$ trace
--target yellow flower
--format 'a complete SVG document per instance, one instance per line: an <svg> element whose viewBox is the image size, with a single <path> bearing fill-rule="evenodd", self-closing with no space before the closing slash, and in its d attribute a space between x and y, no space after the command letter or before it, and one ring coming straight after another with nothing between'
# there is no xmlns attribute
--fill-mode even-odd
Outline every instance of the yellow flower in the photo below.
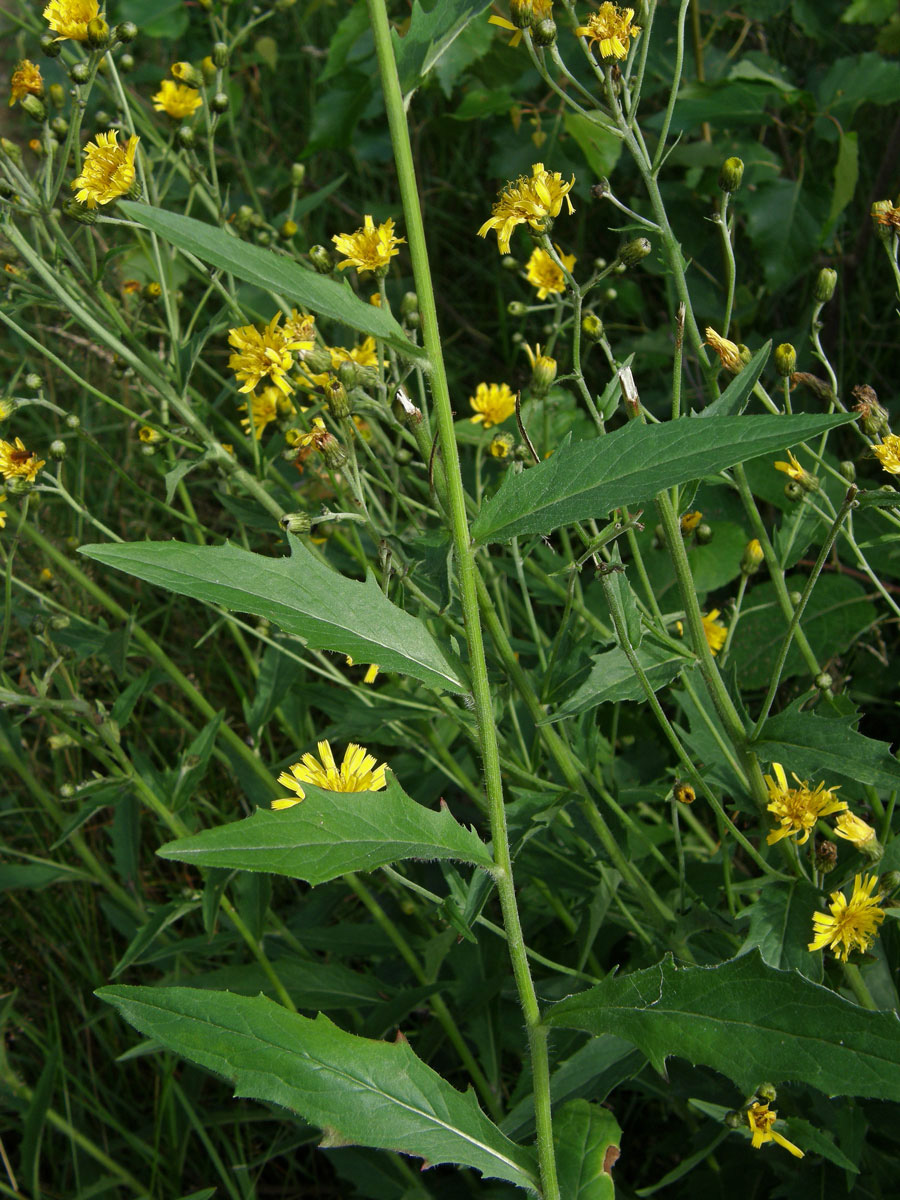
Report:
<svg viewBox="0 0 900 1200"><path fill-rule="evenodd" d="M27 95L43 96L44 85L39 66L26 59L19 61L12 75L10 82L10 93L9 106L11 107Z"/></svg>
<svg viewBox="0 0 900 1200"><path fill-rule="evenodd" d="M376 664L371 664L368 667L362 681L365 684L372 684L375 680L381 668ZM346 662L348 666L354 666L354 661L351 656L346 656Z"/></svg>
<svg viewBox="0 0 900 1200"><path fill-rule="evenodd" d="M872 845L876 840L876 832L874 828L853 813L846 811L839 816L835 824L834 831L837 836L849 841L858 849L863 849Z"/></svg>
<svg viewBox="0 0 900 1200"><path fill-rule="evenodd" d="M0 441L0 473L7 479L18 477L23 478L30 482L34 481L38 472L45 464L46 460L40 460L35 453L27 450L21 439L17 437L14 442Z"/></svg>
<svg viewBox="0 0 900 1200"><path fill-rule="evenodd" d="M560 268L550 255L540 247L535 247L526 265L526 277L529 283L537 289L537 299L544 300L548 295L564 293L566 285L565 276ZM564 254L557 244L556 249L563 264L570 274L576 261L576 256Z"/></svg>
<svg viewBox="0 0 900 1200"><path fill-rule="evenodd" d="M293 365L292 351L308 348L307 343L289 334L286 330L279 327L282 313L276 313L267 326L260 330L251 325L233 328L229 332L228 341L235 351L229 358L229 365L241 382L240 393L250 393L266 376L284 395L289 395L294 387L286 377Z"/></svg>
<svg viewBox="0 0 900 1200"><path fill-rule="evenodd" d="M493 457L503 459L507 458L514 448L515 442L513 436L509 433L501 433L494 436L489 446L489 452Z"/></svg>
<svg viewBox="0 0 900 1200"><path fill-rule="evenodd" d="M315 319L313 315L301 312L294 308L289 317L285 318L284 325L285 333L293 340L301 342L300 350L312 350L316 338Z"/></svg>
<svg viewBox="0 0 900 1200"><path fill-rule="evenodd" d="M138 436L140 441L145 444L150 445L158 443L163 440L163 436L159 431L147 426L141 426L138 431Z"/></svg>
<svg viewBox="0 0 900 1200"><path fill-rule="evenodd" d="M139 138L131 134L125 147L118 147L116 130L97 134L95 141L85 147L85 160L82 165L81 173L70 185L76 192L76 200L92 209L100 205L105 205L130 191L135 181L134 157Z"/></svg>
<svg viewBox="0 0 900 1200"><path fill-rule="evenodd" d="M689 805L695 802L696 798L696 792L692 785L683 781L676 781L673 787L673 794L676 801L685 804Z"/></svg>
<svg viewBox="0 0 900 1200"><path fill-rule="evenodd" d="M773 1141L789 1151L794 1156L800 1158L804 1157L804 1152L791 1142L776 1131L773 1127L777 1117L777 1112L769 1110L769 1104L756 1102L752 1104L746 1112L747 1123L752 1133L752 1147L758 1149L766 1142Z"/></svg>
<svg viewBox="0 0 900 1200"><path fill-rule="evenodd" d="M701 614L704 633L711 652L715 656L725 643L727 636L727 627L716 619L720 616L720 610L714 609L707 614Z"/></svg>
<svg viewBox="0 0 900 1200"><path fill-rule="evenodd" d="M250 394L247 403L239 406L239 411L248 412L249 416L241 418L241 424L246 433L250 433L251 417L256 439L259 440L268 424L276 420L279 415L279 401L283 399L283 393L275 385L264 388L260 395ZM293 404L288 401L292 412L295 411Z"/></svg>
<svg viewBox="0 0 900 1200"><path fill-rule="evenodd" d="M0 508L0 530L5 529L7 513L6 510ZM0 504L3 504L6 500L6 494L0 494Z"/></svg>
<svg viewBox="0 0 900 1200"><path fill-rule="evenodd" d="M160 90L152 97L155 111L164 112L174 120L181 120L190 116L202 105L202 97L197 89L180 84L164 78L160 85Z"/></svg>
<svg viewBox="0 0 900 1200"><path fill-rule="evenodd" d="M737 374L742 370L744 365L738 345L731 341L722 337L711 327L705 329L706 342L718 356L723 367L732 373Z"/></svg>
<svg viewBox="0 0 900 1200"><path fill-rule="evenodd" d="M630 8L622 9L610 2L604 2L596 13L589 15L587 25L575 28L576 35L586 37L591 45L599 42L601 58L624 59L627 55L631 39L640 36L641 28L633 24L634 10Z"/></svg>
<svg viewBox="0 0 900 1200"><path fill-rule="evenodd" d="M313 447L321 452L330 441L336 441L328 430L322 418L316 416L313 421L313 428L308 432L300 434L292 439L293 445L300 447Z"/></svg>
<svg viewBox="0 0 900 1200"><path fill-rule="evenodd" d="M475 396L469 398L470 405L475 411L475 415L470 418L470 422L481 424L486 429L504 422L515 410L515 397L506 383L489 383L482 382L477 385Z"/></svg>
<svg viewBox="0 0 900 1200"><path fill-rule="evenodd" d="M878 458L883 469L888 472L894 474L900 473L900 436L891 433L883 438L881 444L873 446L873 451Z"/></svg>
<svg viewBox="0 0 900 1200"><path fill-rule="evenodd" d="M328 740L317 742L318 759L311 753L304 754L301 762L292 764L289 769L278 776L278 782L294 791L297 796L277 799L272 802L272 809L284 809L297 804L305 798L303 783L311 784L328 791L341 792L355 792L378 791L386 787L385 764L376 765L376 759L362 747L352 743L348 746L340 767L336 763Z"/></svg>
<svg viewBox="0 0 900 1200"><path fill-rule="evenodd" d="M88 23L99 15L99 7L98 0L50 0L43 12L43 17L48 21L51 31L57 34L57 40L71 39L81 41L86 40Z"/></svg>
<svg viewBox="0 0 900 1200"><path fill-rule="evenodd" d="M538 233L546 233L551 226L552 221L559 213L564 198L570 215L574 210L568 194L574 183L574 175L568 183L563 181L559 173L546 171L542 163L535 163L532 168L532 177L522 176L502 189L493 207L492 215L478 231L478 236L485 237L490 229L495 229L497 233L499 251L504 254L508 253L511 235L517 225L526 223Z"/></svg>
<svg viewBox="0 0 900 1200"><path fill-rule="evenodd" d="M513 32L513 36L508 44L511 48L517 46L522 38L523 28L502 17L493 15L487 19L489 23ZM552 0L533 0L533 14L530 24L536 24L545 19L552 17Z"/></svg>
<svg viewBox="0 0 900 1200"><path fill-rule="evenodd" d="M786 474L806 491L815 491L819 485L818 479L803 468L796 456L788 449L789 462L775 461L774 468Z"/></svg>
<svg viewBox="0 0 900 1200"><path fill-rule="evenodd" d="M397 246L406 240L394 235L394 221L389 218L379 226L375 226L371 215L365 214L364 226L351 234L335 234L332 239L338 252L348 256L337 264L340 270L352 265L360 272L370 271L384 273L387 269L391 258L399 253Z"/></svg>
<svg viewBox="0 0 900 1200"><path fill-rule="evenodd" d="M700 523L703 515L701 511L696 510L684 514L680 519L680 528L683 536L687 536L693 532Z"/></svg>
<svg viewBox="0 0 900 1200"><path fill-rule="evenodd" d="M779 826L767 835L767 844L773 844L785 837L799 834L798 844L804 844L808 839L811 831L820 818L847 809L847 803L836 799L833 793L839 788L826 789L821 781L814 790L792 773L798 787L789 787L783 767L778 763L772 763L775 779L768 775L764 776L770 801L766 809L773 813Z"/></svg>
<svg viewBox="0 0 900 1200"><path fill-rule="evenodd" d="M877 935L877 926L884 920L884 911L877 906L882 894L871 896L877 881L876 875L861 877L857 874L854 879L853 891L849 902L841 891L831 893L830 913L815 913L813 920L814 940L808 944L808 950L813 951L828 947L844 962L848 961L850 953L855 949L865 952Z"/></svg>

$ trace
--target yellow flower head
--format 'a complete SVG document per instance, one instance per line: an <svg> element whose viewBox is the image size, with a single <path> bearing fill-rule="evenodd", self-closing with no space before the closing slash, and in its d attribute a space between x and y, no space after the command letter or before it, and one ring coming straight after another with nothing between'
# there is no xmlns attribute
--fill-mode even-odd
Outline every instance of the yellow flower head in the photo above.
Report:
<svg viewBox="0 0 900 1200"><path fill-rule="evenodd" d="M255 436L259 440L268 424L276 420L279 416L280 406L279 402L285 399L279 388L274 386L266 386L259 395L251 394L247 403L239 406L239 411L248 412L249 416L241 418L241 424L246 434L250 432L251 418ZM288 400L291 412L295 411L293 404Z"/></svg>
<svg viewBox="0 0 900 1200"><path fill-rule="evenodd" d="M543 163L535 163L532 168L532 177L522 176L502 189L493 207L492 215L478 231L478 236L485 237L490 229L495 229L497 233L499 251L504 254L508 253L512 233L517 225L526 223L538 233L546 233L552 225L552 219L558 216L564 198L570 215L574 210L568 194L574 183L574 175L569 182L564 182L559 172L545 171Z"/></svg>
<svg viewBox="0 0 900 1200"><path fill-rule="evenodd" d="M202 105L202 98L198 90L165 78L160 84L160 90L152 97L156 111L164 112L170 117L176 120L182 120L193 115L197 108Z"/></svg>
<svg viewBox="0 0 900 1200"><path fill-rule="evenodd" d="M311 350L314 345L316 336L315 319L313 315L301 312L294 308L289 317L285 318L284 325L285 334L292 340L300 342L299 351Z"/></svg>
<svg viewBox="0 0 900 1200"><path fill-rule="evenodd" d="M727 627L716 619L720 616L720 610L714 609L707 614L701 614L704 633L711 652L715 656L725 643L727 636Z"/></svg>
<svg viewBox="0 0 900 1200"><path fill-rule="evenodd" d="M308 348L303 340L290 336L279 324L282 315L278 312L262 331L251 325L234 328L229 331L228 341L235 351L229 358L229 366L242 384L239 390L243 393L250 393L266 376L285 395L289 395L293 387L287 376L293 365L292 351Z"/></svg>
<svg viewBox="0 0 900 1200"><path fill-rule="evenodd" d="M786 474L806 491L815 491L819 485L818 479L803 468L796 456L788 449L789 462L775 461L774 468Z"/></svg>
<svg viewBox="0 0 900 1200"><path fill-rule="evenodd" d="M861 876L857 874L854 879L853 891L849 902L841 891L831 893L830 913L815 913L813 920L814 940L808 944L808 950L813 951L828 947L844 962L848 961L850 953L856 948L865 953L877 934L877 926L884 920L884 912L877 904L882 898L881 894L871 896L877 881L877 876Z"/></svg>
<svg viewBox="0 0 900 1200"><path fill-rule="evenodd" d="M636 39L641 34L641 28L633 24L634 10L630 8L620 8L611 2L604 2L596 13L591 14L588 18L587 25L575 28L576 35L586 37L591 45L599 43L601 58L606 58L624 59L627 55L632 37Z"/></svg>
<svg viewBox="0 0 900 1200"><path fill-rule="evenodd" d="M17 437L14 442L0 441L0 473L7 479L18 477L23 478L30 482L34 481L38 472L45 464L46 460L40 460L34 452L27 450L21 439Z"/></svg>
<svg viewBox="0 0 900 1200"><path fill-rule="evenodd" d="M157 430L145 425L140 427L138 431L138 436L141 443L148 445L152 445L163 441L163 435Z"/></svg>
<svg viewBox="0 0 900 1200"><path fill-rule="evenodd" d="M5 529L7 513L5 509L0 508L0 530ZM0 494L0 506L6 501L6 494Z"/></svg>
<svg viewBox="0 0 900 1200"><path fill-rule="evenodd" d="M376 664L370 664L367 669L362 681L366 685L373 684L381 668ZM351 656L347 656L346 660L347 666L354 666L354 661Z"/></svg>
<svg viewBox="0 0 900 1200"><path fill-rule="evenodd" d="M537 299L544 300L551 294L559 294L565 292L566 282L563 272L550 255L543 248L535 247L526 265L526 277L528 282L537 289ZM570 274L577 260L576 256L564 254L557 244L556 249L563 264Z"/></svg>
<svg viewBox="0 0 900 1200"><path fill-rule="evenodd" d="M524 25L515 23L500 16L493 15L487 19L489 23L513 32L513 36L507 44L511 47L516 47L522 39ZM533 0L532 13L528 26L535 25L541 21L552 17L552 0Z"/></svg>
<svg viewBox="0 0 900 1200"><path fill-rule="evenodd" d="M698 510L685 513L680 519L680 528L683 536L688 536L695 530L702 520L702 512Z"/></svg>
<svg viewBox="0 0 900 1200"><path fill-rule="evenodd" d="M470 396L469 401L475 413L470 419L471 423L482 424L485 429L504 422L515 410L516 398L506 383L489 383L482 382L477 385L475 396Z"/></svg>
<svg viewBox="0 0 900 1200"><path fill-rule="evenodd" d="M377 765L375 758L362 747L352 743L348 746L340 767L336 763L328 740L317 742L318 759L311 753L304 754L300 762L292 764L289 769L278 776L278 782L295 792L295 796L272 801L272 809L284 809L297 804L305 798L304 783L310 784L328 791L339 792L356 792L379 791L386 787L385 764Z"/></svg>
<svg viewBox="0 0 900 1200"><path fill-rule="evenodd" d="M43 12L43 16L48 22L51 31L58 35L56 41L69 39L84 41L87 36L87 27L90 21L99 16L99 7L98 0L50 0Z"/></svg>
<svg viewBox="0 0 900 1200"><path fill-rule="evenodd" d="M44 85L39 66L25 59L19 62L12 75L10 82L10 93L9 106L11 107L27 95L43 96Z"/></svg>
<svg viewBox="0 0 900 1200"><path fill-rule="evenodd" d="M85 146L85 157L80 174L70 185L76 192L76 200L92 209L100 205L105 205L130 191L135 181L134 157L139 139L136 135L131 135L126 146L120 147L117 141L118 134L115 130L97 134L95 141Z"/></svg>
<svg viewBox="0 0 900 1200"><path fill-rule="evenodd" d="M873 446L873 450L884 470L893 474L900 474L900 436L890 433L882 440L881 444Z"/></svg>
<svg viewBox="0 0 900 1200"><path fill-rule="evenodd" d="M759 1149L765 1142L772 1141L786 1149L794 1156L800 1158L804 1157L804 1152L791 1142L776 1131L773 1126L777 1118L777 1112L769 1110L769 1104L756 1102L749 1107L746 1112L747 1123L752 1133L751 1147Z"/></svg>
<svg viewBox="0 0 900 1200"><path fill-rule="evenodd" d="M778 763L772 763L775 779L768 775L765 776L770 802L767 807L778 822L778 826L767 834L767 843L771 845L783 838L799 834L798 844L805 844L818 819L847 809L847 803L836 799L834 795L838 787L826 789L821 781L813 791L806 781L802 781L792 772L797 787L789 787L783 767Z"/></svg>
<svg viewBox="0 0 900 1200"><path fill-rule="evenodd" d="M874 828L853 813L846 811L839 816L835 824L834 831L837 836L850 841L857 850L872 846L876 840L876 832Z"/></svg>
<svg viewBox="0 0 900 1200"><path fill-rule="evenodd" d="M738 345L731 341L722 337L711 327L705 329L706 342L718 356L723 367L733 374L737 374L742 370L744 365Z"/></svg>
<svg viewBox="0 0 900 1200"><path fill-rule="evenodd" d="M340 270L350 266L354 267L360 272L368 271L386 273L391 258L399 253L397 246L406 240L394 235L394 221L389 218L379 226L375 226L372 216L367 214L364 219L364 226L351 234L335 234L332 239L338 252L347 257L337 264Z"/></svg>

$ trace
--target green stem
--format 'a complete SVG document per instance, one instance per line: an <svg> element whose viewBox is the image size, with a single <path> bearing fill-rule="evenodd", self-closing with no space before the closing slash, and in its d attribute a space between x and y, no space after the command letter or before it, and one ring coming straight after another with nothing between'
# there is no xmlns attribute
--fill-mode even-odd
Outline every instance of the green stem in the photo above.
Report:
<svg viewBox="0 0 900 1200"><path fill-rule="evenodd" d="M405 109L397 73L385 0L367 0L393 146L423 329L423 340L429 359L429 374L447 484L447 499L465 627L492 836L496 882L507 933L512 968L528 1034L531 1056L539 1164L545 1200L560 1200L553 1143L547 1027L543 1025L528 962L517 906L503 797L499 750L479 614L476 579L478 575L470 540L457 443L455 439L451 399L443 361L435 301Z"/></svg>

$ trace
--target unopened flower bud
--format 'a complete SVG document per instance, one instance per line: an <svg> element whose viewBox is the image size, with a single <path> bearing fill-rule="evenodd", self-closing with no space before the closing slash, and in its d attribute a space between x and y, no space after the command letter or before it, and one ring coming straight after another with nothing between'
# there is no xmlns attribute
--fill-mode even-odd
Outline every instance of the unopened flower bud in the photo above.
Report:
<svg viewBox="0 0 900 1200"><path fill-rule="evenodd" d="M65 137L68 131L68 122L61 116L55 116L51 122L51 130L57 137L61 139Z"/></svg>
<svg viewBox="0 0 900 1200"><path fill-rule="evenodd" d="M32 390L37 390L41 388L42 384L42 380L40 375L34 372L29 372L25 377L25 386Z"/></svg>
<svg viewBox="0 0 900 1200"><path fill-rule="evenodd" d="M279 230L279 235L283 240L287 241L293 238L299 230L298 224L292 220L286 220L281 226Z"/></svg>
<svg viewBox="0 0 900 1200"><path fill-rule="evenodd" d="M49 58L55 58L60 55L62 48L61 42L59 42L51 32L47 31L40 37L40 47L45 56Z"/></svg>
<svg viewBox="0 0 900 1200"><path fill-rule="evenodd" d="M591 342L597 342L603 337L604 331L604 325L602 320L594 313L586 313L582 320L582 332L585 338Z"/></svg>
<svg viewBox="0 0 900 1200"><path fill-rule="evenodd" d="M761 544L758 539L752 539L745 547L741 562L741 572L746 575L750 575L756 573L764 560L764 553Z"/></svg>
<svg viewBox="0 0 900 1200"><path fill-rule="evenodd" d="M900 888L900 871L894 870L886 872L879 877L878 884L879 891L885 896L889 896Z"/></svg>
<svg viewBox="0 0 900 1200"><path fill-rule="evenodd" d="M517 318L525 316L528 310L527 305L520 301L514 300L507 305L507 311L509 315Z"/></svg>
<svg viewBox="0 0 900 1200"><path fill-rule="evenodd" d="M696 540L701 545L710 543L712 541L714 534L712 527L706 523L701 523L696 530Z"/></svg>
<svg viewBox="0 0 900 1200"><path fill-rule="evenodd" d="M10 159L16 166L21 166L22 162L22 154L21 150L17 144L4 137L0 137L0 149L4 155Z"/></svg>
<svg viewBox="0 0 900 1200"><path fill-rule="evenodd" d="M218 69L223 69L228 65L229 59L229 53L227 45L223 42L219 41L212 46L211 56L214 64Z"/></svg>
<svg viewBox="0 0 900 1200"><path fill-rule="evenodd" d="M118 67L120 74L128 74L134 70L136 64L134 56L129 53L123 53L118 60Z"/></svg>
<svg viewBox="0 0 900 1200"><path fill-rule="evenodd" d="M173 64L171 68L171 72L174 78L183 84L198 89L203 86L204 81L201 73L188 62L184 61L180 61Z"/></svg>
<svg viewBox="0 0 900 1200"><path fill-rule="evenodd" d="M218 71L215 64L211 56L208 55L203 57L200 63L200 71L207 86L212 86L216 79Z"/></svg>
<svg viewBox="0 0 900 1200"><path fill-rule="evenodd" d="M84 85L90 80L90 70L85 62L76 62L71 67L69 71L70 80L77 85Z"/></svg>
<svg viewBox="0 0 900 1200"><path fill-rule="evenodd" d="M89 48L96 50L103 49L109 45L110 35L109 27L104 18L98 16L91 19L87 24L85 41Z"/></svg>
<svg viewBox="0 0 900 1200"><path fill-rule="evenodd" d="M805 491L799 482L791 479L784 487L784 494L787 499L792 502L798 502L803 498Z"/></svg>
<svg viewBox="0 0 900 1200"><path fill-rule="evenodd" d="M209 101L210 110L214 113L219 114L223 114L228 110L230 103L228 95L223 92L216 92Z"/></svg>
<svg viewBox="0 0 900 1200"><path fill-rule="evenodd" d="M319 442L318 448L330 470L338 470L347 459L347 453L335 437L329 434Z"/></svg>
<svg viewBox="0 0 900 1200"><path fill-rule="evenodd" d="M272 238L268 231L264 230L256 231L255 240L258 245L265 247L271 245Z"/></svg>
<svg viewBox="0 0 900 1200"><path fill-rule="evenodd" d="M618 259L625 267L632 267L636 265L651 252L652 246L648 238L640 237L628 242L619 252Z"/></svg>
<svg viewBox="0 0 900 1200"><path fill-rule="evenodd" d="M64 214L81 223L87 225L93 225L96 221L98 213L96 209L91 209L73 199L65 202L62 206L62 210Z"/></svg>
<svg viewBox="0 0 900 1200"><path fill-rule="evenodd" d="M401 316L405 318L419 310L418 298L415 292L410 291L405 293L401 301L400 308Z"/></svg>
<svg viewBox="0 0 900 1200"><path fill-rule="evenodd" d="M304 163L300 162L294 162L291 166L290 170L291 180L291 184L294 188L298 188L303 185L306 175L306 167Z"/></svg>
<svg viewBox="0 0 900 1200"><path fill-rule="evenodd" d="M337 420L346 419L350 414L351 409L346 389L338 378L331 375L324 385L324 390L331 414Z"/></svg>
<svg viewBox="0 0 900 1200"><path fill-rule="evenodd" d="M332 272L334 268L334 259L328 248L323 245L318 244L311 247L308 252L309 259L317 272L324 275Z"/></svg>
<svg viewBox="0 0 900 1200"><path fill-rule="evenodd" d="M46 107L38 96L30 93L22 97L21 102L22 108L37 122L42 122L46 116Z"/></svg>
<svg viewBox="0 0 900 1200"><path fill-rule="evenodd" d="M392 413L398 422L405 425L419 424L423 419L423 414L412 402L404 388L400 386L396 390L392 404Z"/></svg>
<svg viewBox="0 0 900 1200"><path fill-rule="evenodd" d="M826 874L833 870L837 863L837 847L835 843L827 840L823 840L816 843L815 860L815 866L817 871L822 874Z"/></svg>
<svg viewBox="0 0 900 1200"><path fill-rule="evenodd" d="M533 0L510 0L510 17L511 21L517 28L522 29L530 28L534 19L534 5Z"/></svg>
<svg viewBox="0 0 900 1200"><path fill-rule="evenodd" d="M834 680L830 673L822 671L815 678L815 685L820 691L827 692L832 688Z"/></svg>
<svg viewBox="0 0 900 1200"><path fill-rule="evenodd" d="M532 370L531 391L534 396L540 398L546 396L552 386L557 374L557 362L553 357L541 354L535 358Z"/></svg>
<svg viewBox="0 0 900 1200"><path fill-rule="evenodd" d="M802 593L798 591L791 591L788 597L792 607L796 609L800 604L802 600Z"/></svg>
<svg viewBox="0 0 900 1200"><path fill-rule="evenodd" d="M888 411L879 403L876 392L868 385L856 385L852 390L852 395L857 402L854 406L854 411L859 412L864 431L871 437L883 437L890 433L890 424Z"/></svg>
<svg viewBox="0 0 900 1200"><path fill-rule="evenodd" d="M856 471L855 464L849 460L843 460L838 465L838 470L842 477L849 483L854 483L856 479Z"/></svg>
<svg viewBox="0 0 900 1200"><path fill-rule="evenodd" d="M50 85L48 92L52 106L58 110L63 108L65 104L65 91L61 84L55 83Z"/></svg>
<svg viewBox="0 0 900 1200"><path fill-rule="evenodd" d="M3 486L10 497L22 497L27 495L33 490L34 482L30 481L24 476L14 476L6 480Z"/></svg>
<svg viewBox="0 0 900 1200"><path fill-rule="evenodd" d="M837 282L837 271L831 268L822 268L819 273L813 290L814 300L820 304L827 303L833 297Z"/></svg>
<svg viewBox="0 0 900 1200"><path fill-rule="evenodd" d="M691 784L677 779L673 786L673 795L675 800L680 803L688 805L692 804L696 799L696 794L695 790Z"/></svg>
<svg viewBox="0 0 900 1200"><path fill-rule="evenodd" d="M721 166L718 181L718 186L723 192L730 193L736 192L741 187L744 169L744 162L738 157L728 157Z"/></svg>
<svg viewBox="0 0 900 1200"><path fill-rule="evenodd" d="M874 231L879 240L887 242L900 226L900 211L888 200L881 200L873 203L870 210Z"/></svg>
<svg viewBox="0 0 900 1200"><path fill-rule="evenodd" d="M279 520L279 524L284 531L296 535L308 533L311 528L311 519L307 513L299 512L283 514Z"/></svg>
<svg viewBox="0 0 900 1200"><path fill-rule="evenodd" d="M500 261L501 268L510 271L517 271L519 268L518 260L510 254L507 254L502 257Z"/></svg>
<svg viewBox="0 0 900 1200"><path fill-rule="evenodd" d="M188 125L182 125L176 130L175 137L176 142L183 148L190 149L196 144L196 135L193 128Z"/></svg>
<svg viewBox="0 0 900 1200"><path fill-rule="evenodd" d="M787 378L793 373L796 367L796 351L793 345L785 343L778 346L774 352L774 364L779 375L783 378Z"/></svg>
<svg viewBox="0 0 900 1200"><path fill-rule="evenodd" d="M541 47L549 47L555 44L557 37L557 27L555 22L551 17L546 17L532 26L531 33L532 39L535 45Z"/></svg>
<svg viewBox="0 0 900 1200"><path fill-rule="evenodd" d="M756 1089L756 1094L760 1101L771 1104L775 1102L777 1098L777 1094L775 1086L769 1082L765 1082Z"/></svg>
<svg viewBox="0 0 900 1200"><path fill-rule="evenodd" d="M139 30L136 24L131 21L125 21L120 23L115 27L114 34L116 41L123 43L131 43L137 38Z"/></svg>
<svg viewBox="0 0 900 1200"><path fill-rule="evenodd" d="M744 1116L739 1110L729 1110L722 1121L728 1128L735 1129L742 1127L746 1124Z"/></svg>
<svg viewBox="0 0 900 1200"><path fill-rule="evenodd" d="M48 450L49 456L56 461L61 461L66 457L67 451L67 445L62 439L55 439L50 444Z"/></svg>
<svg viewBox="0 0 900 1200"><path fill-rule="evenodd" d="M69 429L74 431L80 429L81 425L80 417L75 413L68 413L64 419L64 423Z"/></svg>
<svg viewBox="0 0 900 1200"><path fill-rule="evenodd" d="M142 288L142 298L148 302L154 303L160 299L162 292L161 285L156 281L150 281Z"/></svg>

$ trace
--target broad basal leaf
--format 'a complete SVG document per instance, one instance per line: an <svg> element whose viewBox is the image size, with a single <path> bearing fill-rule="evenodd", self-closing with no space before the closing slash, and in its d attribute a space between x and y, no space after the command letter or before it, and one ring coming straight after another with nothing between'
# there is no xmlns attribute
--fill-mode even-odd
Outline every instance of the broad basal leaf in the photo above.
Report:
<svg viewBox="0 0 900 1200"><path fill-rule="evenodd" d="M306 798L299 804L281 811L257 810L252 817L165 844L158 851L160 856L203 866L269 872L318 884L352 871L367 871L404 859L458 859L489 870L494 865L490 853L474 831L457 823L446 807L437 812L416 803L391 776L386 789L379 792L329 792L304 783Z"/></svg>
<svg viewBox="0 0 900 1200"><path fill-rule="evenodd" d="M583 1098L566 1103L554 1116L553 1126L560 1194L568 1200L614 1200L615 1192L612 1175L612 1169L620 1154L622 1131L612 1112Z"/></svg>
<svg viewBox="0 0 900 1200"><path fill-rule="evenodd" d="M409 675L433 687L466 691L460 669L437 643L422 623L387 600L372 576L363 582L348 580L328 567L296 539L292 539L290 557L274 558L252 553L230 544L219 547L189 545L175 541L86 545L79 549L84 555L179 594L268 619L285 631L298 636L310 647L344 653L360 663L376 663L384 670Z"/></svg>
<svg viewBox="0 0 900 1200"><path fill-rule="evenodd" d="M480 1109L472 1092L461 1093L417 1057L407 1042L380 1042L346 1033L321 1014L314 1020L293 1013L265 998L201 992L194 989L113 986L100 989L97 996L113 1004L132 1025L170 1050L232 1081L236 1095L281 1105L326 1131L325 1144L356 1143L421 1157L427 1164L450 1163L473 1167L487 1177L506 1180L531 1191L538 1190L537 1172L530 1152L507 1139Z"/></svg>
<svg viewBox="0 0 900 1200"><path fill-rule="evenodd" d="M340 283L301 266L290 257L247 243L217 227L183 215L152 207L142 203L123 201L118 205L124 214L180 249L247 282L284 297L289 302L306 308L318 316L330 318L361 332L383 339L405 355L416 358L424 357L424 350L410 342L392 315L386 310L368 304L355 295L346 282Z"/></svg>
<svg viewBox="0 0 900 1200"><path fill-rule="evenodd" d="M549 458L519 474L507 473L497 493L484 504L472 527L472 536L480 544L504 541L523 534L548 534L560 526L592 518L605 519L613 509L646 501L668 487L706 476L760 455L782 451L808 437L854 419L853 414L821 415L780 416L766 415L716 417L705 420L684 419L651 426L634 421L608 435L580 442L566 441Z"/></svg>
<svg viewBox="0 0 900 1200"><path fill-rule="evenodd" d="M612 976L585 992L569 997L550 1008L544 1019L549 1024L585 1030L594 1034L611 1033L637 1044L661 1073L670 1054L713 1068L731 1079L747 1096L763 1082L797 1081L812 1085L828 1095L844 1095L900 1101L900 1019L895 1012L869 1012L793 972L780 971L765 964L757 951L712 967L676 967L670 955L658 965L626 975Z"/></svg>
<svg viewBox="0 0 900 1200"><path fill-rule="evenodd" d="M900 764L891 751L890 744L868 738L855 729L861 714L829 718L818 717L812 713L798 711L802 700L798 700L785 710L766 721L753 748L764 762L780 762L786 769L812 781L840 776L856 783L884 789L900 788Z"/></svg>

